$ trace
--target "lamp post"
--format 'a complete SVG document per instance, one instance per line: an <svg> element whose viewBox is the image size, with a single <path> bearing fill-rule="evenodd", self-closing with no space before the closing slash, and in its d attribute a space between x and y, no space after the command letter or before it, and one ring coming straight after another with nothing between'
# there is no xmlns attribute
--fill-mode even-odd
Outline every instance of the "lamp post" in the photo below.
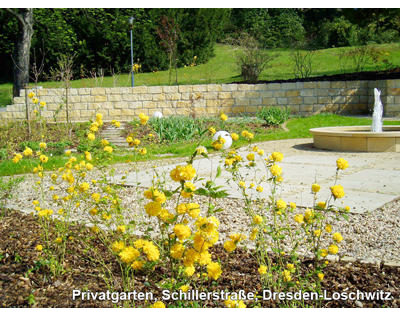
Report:
<svg viewBox="0 0 400 316"><path fill-rule="evenodd" d="M134 80L133 63L133 27L134 17L130 17L129 19L129 23L131 27L130 30L130 34L131 52L131 86L134 87Z"/></svg>

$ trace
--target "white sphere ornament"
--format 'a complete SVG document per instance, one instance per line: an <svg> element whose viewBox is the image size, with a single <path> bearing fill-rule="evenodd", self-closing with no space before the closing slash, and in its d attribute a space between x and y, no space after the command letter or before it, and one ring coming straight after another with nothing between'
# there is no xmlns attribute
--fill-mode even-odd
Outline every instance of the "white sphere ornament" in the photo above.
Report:
<svg viewBox="0 0 400 316"><path fill-rule="evenodd" d="M157 111L155 113L154 111L153 117L156 118L162 118L163 116L163 114L161 112Z"/></svg>
<svg viewBox="0 0 400 316"><path fill-rule="evenodd" d="M232 139L229 132L223 131L219 131L214 134L213 139L215 142L221 136L225 141L222 148L225 149L227 149L231 147L232 143Z"/></svg>

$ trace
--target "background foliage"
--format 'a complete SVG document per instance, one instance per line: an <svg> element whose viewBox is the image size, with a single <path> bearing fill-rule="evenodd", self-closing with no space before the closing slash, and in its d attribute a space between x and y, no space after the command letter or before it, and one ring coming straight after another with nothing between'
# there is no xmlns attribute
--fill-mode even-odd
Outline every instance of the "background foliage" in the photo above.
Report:
<svg viewBox="0 0 400 316"><path fill-rule="evenodd" d="M35 21L31 52L32 64L35 60L39 64L44 59L44 72L41 80L49 79L49 70L60 55L76 53L76 59L74 67L74 79L90 77L101 69L107 74L130 71L130 46L128 17L135 17L133 33L135 62L141 63L143 73L168 69L168 55L161 46L157 31L162 16L167 16L176 22L181 32L178 44L178 67L191 64L195 55L197 65L206 62L213 56L214 43L223 41L229 38L238 38L242 32L246 32L256 38L262 48L324 48L359 45L374 43L386 43L398 41L400 37L400 9L208 9L204 8L198 9L53 9L39 8L34 10ZM12 60L18 28L17 20L2 8L0 10L0 81L10 81L12 74Z"/></svg>

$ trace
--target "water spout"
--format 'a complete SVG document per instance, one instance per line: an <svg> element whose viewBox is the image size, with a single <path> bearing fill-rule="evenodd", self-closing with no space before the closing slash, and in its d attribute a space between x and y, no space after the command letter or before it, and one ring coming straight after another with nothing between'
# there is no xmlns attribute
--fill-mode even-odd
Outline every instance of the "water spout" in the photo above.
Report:
<svg viewBox="0 0 400 316"><path fill-rule="evenodd" d="M374 132L382 132L382 120L383 106L380 97L381 91L376 88L374 90L374 99L375 97L374 108L372 118L372 122L371 131Z"/></svg>

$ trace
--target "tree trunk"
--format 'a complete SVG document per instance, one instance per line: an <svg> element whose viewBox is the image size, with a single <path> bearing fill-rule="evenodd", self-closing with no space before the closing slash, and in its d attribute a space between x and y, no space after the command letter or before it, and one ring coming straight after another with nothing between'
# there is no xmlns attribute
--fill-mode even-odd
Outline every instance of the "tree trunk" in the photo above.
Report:
<svg viewBox="0 0 400 316"><path fill-rule="evenodd" d="M19 32L18 41L16 47L16 59L14 63L14 77L13 96L20 96L20 90L24 88L29 82L30 51L32 35L33 35L33 8L27 8L23 9L18 9L18 13L15 10L9 9L11 13L15 15L18 19L19 23Z"/></svg>

